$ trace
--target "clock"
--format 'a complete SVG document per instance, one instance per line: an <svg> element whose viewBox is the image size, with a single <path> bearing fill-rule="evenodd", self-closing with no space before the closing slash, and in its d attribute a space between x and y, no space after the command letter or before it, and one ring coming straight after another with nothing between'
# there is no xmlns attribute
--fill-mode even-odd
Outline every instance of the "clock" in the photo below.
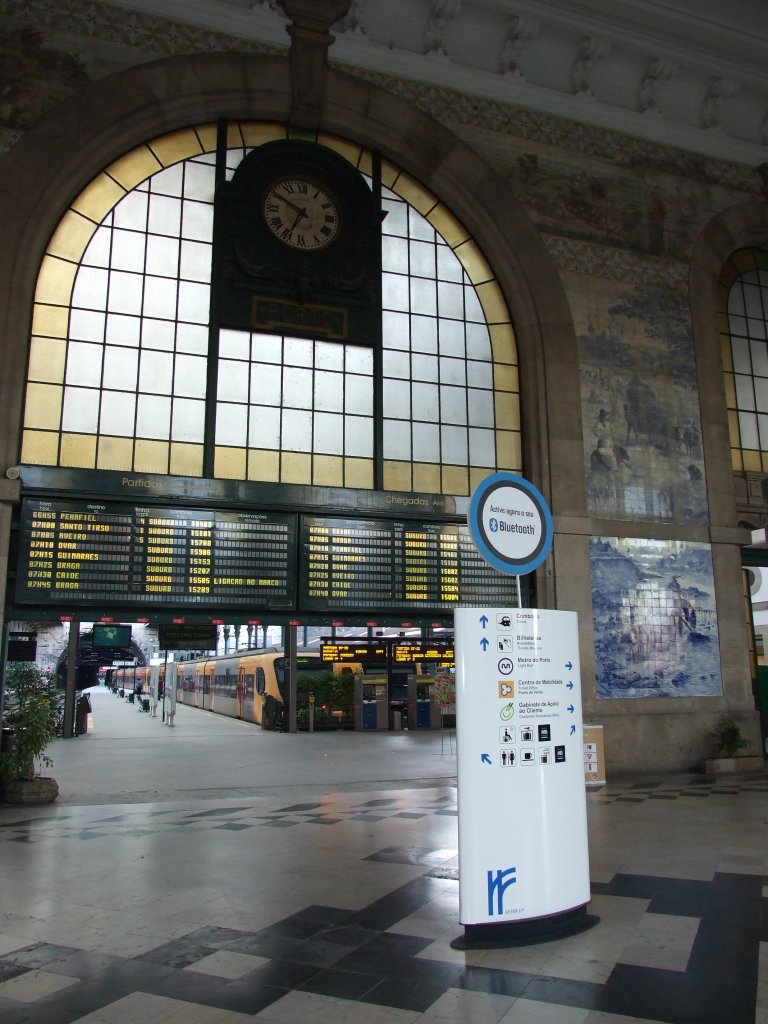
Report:
<svg viewBox="0 0 768 1024"><path fill-rule="evenodd" d="M261 199L261 213L266 226L276 239L292 249L300 251L311 251L323 249L336 240L341 228L340 206L329 190L309 177L295 175L281 178L269 184Z"/></svg>

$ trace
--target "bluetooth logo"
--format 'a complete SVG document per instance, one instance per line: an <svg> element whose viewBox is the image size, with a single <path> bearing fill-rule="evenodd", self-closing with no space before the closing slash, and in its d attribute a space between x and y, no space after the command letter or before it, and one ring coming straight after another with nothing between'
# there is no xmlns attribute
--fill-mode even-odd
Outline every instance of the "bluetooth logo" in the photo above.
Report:
<svg viewBox="0 0 768 1024"><path fill-rule="evenodd" d="M490 531L494 533L498 531L498 520L494 517L489 520L489 527Z"/></svg>

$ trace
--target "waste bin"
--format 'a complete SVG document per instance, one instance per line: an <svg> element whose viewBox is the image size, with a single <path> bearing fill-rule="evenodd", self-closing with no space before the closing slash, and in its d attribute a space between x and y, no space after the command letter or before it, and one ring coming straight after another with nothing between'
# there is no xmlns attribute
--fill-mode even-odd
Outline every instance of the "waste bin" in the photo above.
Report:
<svg viewBox="0 0 768 1024"><path fill-rule="evenodd" d="M88 723L88 715L92 712L92 707L89 695L84 692L78 699L76 705L76 729L78 735L87 733Z"/></svg>

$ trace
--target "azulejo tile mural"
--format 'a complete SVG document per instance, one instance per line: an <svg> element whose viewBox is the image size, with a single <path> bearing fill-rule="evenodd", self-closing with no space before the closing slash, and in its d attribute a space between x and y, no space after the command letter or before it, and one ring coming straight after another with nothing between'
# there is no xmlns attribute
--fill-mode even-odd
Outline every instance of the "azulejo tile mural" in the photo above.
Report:
<svg viewBox="0 0 768 1024"><path fill-rule="evenodd" d="M605 537L590 540L590 555L596 666L596 696L602 698L721 696L722 684L711 550L708 544L679 541Z"/></svg>
<svg viewBox="0 0 768 1024"><path fill-rule="evenodd" d="M684 294L648 285L629 287L620 283L590 278L590 289L575 286L584 279L570 275L568 287L578 331L585 465L590 514L606 518L701 523L707 519L704 465L689 309Z"/></svg>

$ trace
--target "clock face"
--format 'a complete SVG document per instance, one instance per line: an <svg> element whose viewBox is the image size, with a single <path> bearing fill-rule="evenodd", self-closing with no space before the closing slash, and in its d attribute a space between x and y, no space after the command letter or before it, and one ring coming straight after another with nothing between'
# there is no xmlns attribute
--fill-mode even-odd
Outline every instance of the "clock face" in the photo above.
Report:
<svg viewBox="0 0 768 1024"><path fill-rule="evenodd" d="M338 204L325 188L305 177L287 177L277 181L268 188L262 199L262 212L266 225L278 240L293 249L306 251L322 249L335 240L340 230L340 218Z"/></svg>

